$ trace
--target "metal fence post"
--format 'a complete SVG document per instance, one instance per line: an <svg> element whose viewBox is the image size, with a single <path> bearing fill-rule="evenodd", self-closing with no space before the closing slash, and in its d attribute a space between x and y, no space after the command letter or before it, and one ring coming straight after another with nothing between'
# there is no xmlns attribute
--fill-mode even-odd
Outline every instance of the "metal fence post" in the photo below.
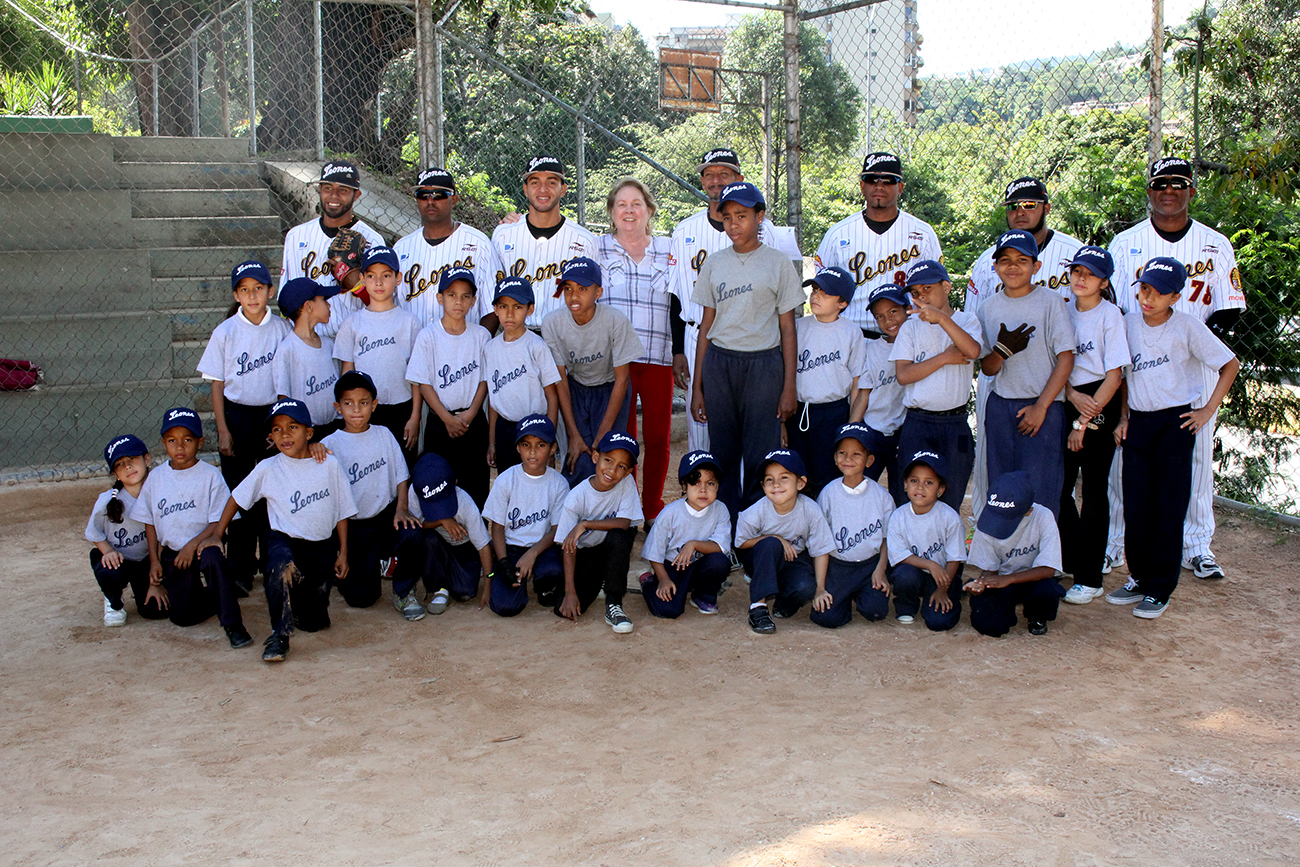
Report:
<svg viewBox="0 0 1300 867"><path fill-rule="evenodd" d="M420 163L422 167L432 165L435 158L437 133L436 122L432 116L433 112L431 88L431 78L433 62L434 41L431 0L416 0L416 71L417 93L417 131L419 146Z"/></svg>
<svg viewBox="0 0 1300 867"><path fill-rule="evenodd" d="M443 44L441 27L431 27L433 43L431 76L432 114L432 159L437 166L445 167L446 159L446 148L444 122L443 85Z"/></svg>
<svg viewBox="0 0 1300 867"><path fill-rule="evenodd" d="M313 46L314 52L315 118L315 156L317 160L323 161L325 157L324 126L323 119L323 90L324 86L323 75L322 16L322 8L320 0L313 2L314 34Z"/></svg>
<svg viewBox="0 0 1300 867"><path fill-rule="evenodd" d="M249 125L249 149L250 155L258 154L257 139L257 132L255 80L253 9L252 0L246 0L245 9L245 40L246 46L247 80L248 117Z"/></svg>
<svg viewBox="0 0 1300 867"><path fill-rule="evenodd" d="M192 121L191 128L193 137L199 137L201 133L200 126L200 104L201 84L199 72L199 35L197 31L191 38L190 64L192 99Z"/></svg>
<svg viewBox="0 0 1300 867"><path fill-rule="evenodd" d="M83 115L83 110L82 74L81 65L81 58L80 53L73 51L75 83L77 94L77 115Z"/></svg>
<svg viewBox="0 0 1300 867"><path fill-rule="evenodd" d="M151 64L151 88L152 110L152 135L156 137L159 135L159 97L158 74L158 64L155 59Z"/></svg>
<svg viewBox="0 0 1300 867"><path fill-rule="evenodd" d="M797 0L790 0L790 5L783 14L784 47L784 66L786 78L785 106L786 116L786 163L787 205L786 224L795 230L796 238L802 240L800 103L799 80L799 23L797 7Z"/></svg>
<svg viewBox="0 0 1300 867"><path fill-rule="evenodd" d="M1163 0L1152 0L1152 28L1150 74L1149 145L1148 164L1160 156L1162 141L1163 58Z"/></svg>
<svg viewBox="0 0 1300 867"><path fill-rule="evenodd" d="M762 110L764 189L767 195L771 195L774 189L774 171L772 137L772 109L771 98L772 94L770 73L764 72L760 80Z"/></svg>

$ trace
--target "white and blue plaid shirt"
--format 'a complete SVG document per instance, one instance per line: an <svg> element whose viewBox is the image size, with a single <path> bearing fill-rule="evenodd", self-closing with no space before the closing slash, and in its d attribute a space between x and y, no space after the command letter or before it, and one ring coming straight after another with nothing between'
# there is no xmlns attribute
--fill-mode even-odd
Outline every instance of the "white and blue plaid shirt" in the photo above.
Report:
<svg viewBox="0 0 1300 867"><path fill-rule="evenodd" d="M598 238L600 258L604 283L602 300L627 316L647 351L635 363L672 365L672 340L670 324L671 295L669 288L670 273L669 266L671 243L667 237L652 237L641 262L635 262L613 235L606 234Z"/></svg>

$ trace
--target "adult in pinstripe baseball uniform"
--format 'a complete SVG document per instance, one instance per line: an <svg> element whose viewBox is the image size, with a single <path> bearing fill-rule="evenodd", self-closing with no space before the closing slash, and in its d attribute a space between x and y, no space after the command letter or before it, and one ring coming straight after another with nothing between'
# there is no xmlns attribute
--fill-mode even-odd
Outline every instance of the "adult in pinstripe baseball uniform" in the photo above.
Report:
<svg viewBox="0 0 1300 867"><path fill-rule="evenodd" d="M904 286L909 264L922 260L941 261L942 252L936 233L928 223L900 209L898 203L905 187L901 162L898 157L890 153L874 152L864 158L859 180L865 208L832 226L822 240L815 257L818 269L836 266L849 271L858 286L866 288L857 294L841 316L859 326L867 336L876 337L879 332L868 305L870 290L885 281Z"/></svg>
<svg viewBox="0 0 1300 867"><path fill-rule="evenodd" d="M1071 298L1070 283L1070 264L1083 242L1073 237L1048 227L1047 219L1051 206L1046 185L1039 179L1027 176L1012 180L1004 192L1007 228L1031 232L1039 246L1039 261L1041 265L1034 284L1049 288L1067 301ZM988 442L983 434L985 409L993 378L980 373L977 378L976 405L977 426L975 462L971 498L973 512L977 520L987 499L988 483L986 446ZM972 268L966 291L964 310L977 316L980 303L1002 290L1002 285L994 270L993 264L994 246L989 246L976 261Z"/></svg>
<svg viewBox="0 0 1300 867"><path fill-rule="evenodd" d="M685 323L684 354L675 354L672 361L676 386L687 390L686 401L689 409L693 397L692 374L703 308L691 299L699 269L710 255L733 244L724 231L719 207L719 196L728 185L745 181L736 151L726 148L713 148L703 155L697 169L701 179L701 186L708 198L708 205L677 225L672 234L670 266L670 289L681 302L681 320ZM793 230L775 225L765 217L760 229L759 241L787 253L796 264L796 271L802 274L802 258ZM708 425L688 417L688 443L691 451L709 449Z"/></svg>
<svg viewBox="0 0 1300 867"><path fill-rule="evenodd" d="M1193 166L1187 159L1166 156L1150 164L1147 189L1150 217L1115 236L1109 248L1115 263L1114 283L1118 304L1126 313L1136 305L1133 284L1144 263L1157 256L1172 257L1185 264L1188 274L1187 286L1173 309L1194 315L1223 340L1247 306L1233 249L1226 236L1189 216L1189 207L1196 190ZM1183 567L1191 569L1198 578L1215 579L1224 577L1210 549L1215 526L1213 511L1213 444L1217 414L1195 434L1192 467L1192 493L1184 525ZM1124 537L1123 509L1118 486L1112 480L1111 539L1107 558L1113 560ZM1214 390L1219 370L1203 367L1199 398L1191 403L1194 409L1201 407ZM1118 453L1112 477L1121 457Z"/></svg>

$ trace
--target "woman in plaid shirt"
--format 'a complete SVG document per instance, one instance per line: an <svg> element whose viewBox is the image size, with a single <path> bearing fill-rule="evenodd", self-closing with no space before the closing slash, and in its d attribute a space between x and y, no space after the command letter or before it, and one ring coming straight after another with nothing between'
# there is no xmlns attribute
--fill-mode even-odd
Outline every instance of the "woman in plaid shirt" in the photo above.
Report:
<svg viewBox="0 0 1300 867"><path fill-rule="evenodd" d="M604 293L601 301L621 311L630 320L647 353L630 364L633 407L628 423L630 436L637 437L636 400L640 400L644 443L643 457L644 473L640 487L647 527L664 507L663 490L668 467L673 387L672 357L683 352L684 329L678 299L669 290L670 239L652 235L652 221L657 206L651 193L638 179L627 177L616 181L606 201L612 232L599 238L600 265L604 273Z"/></svg>

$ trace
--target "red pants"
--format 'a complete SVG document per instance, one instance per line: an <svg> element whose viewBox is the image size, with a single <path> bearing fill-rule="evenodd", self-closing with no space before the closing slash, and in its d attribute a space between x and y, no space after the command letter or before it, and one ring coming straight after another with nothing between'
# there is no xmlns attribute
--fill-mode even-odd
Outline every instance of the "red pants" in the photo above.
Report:
<svg viewBox="0 0 1300 867"><path fill-rule="evenodd" d="M640 398L643 427L643 461L644 473L640 481L643 512L647 520L654 520L664 507L663 490L668 471L673 387L674 386L672 366L633 362L630 366L631 381L630 386L633 411L629 413L628 432L634 438L638 436L636 402Z"/></svg>

